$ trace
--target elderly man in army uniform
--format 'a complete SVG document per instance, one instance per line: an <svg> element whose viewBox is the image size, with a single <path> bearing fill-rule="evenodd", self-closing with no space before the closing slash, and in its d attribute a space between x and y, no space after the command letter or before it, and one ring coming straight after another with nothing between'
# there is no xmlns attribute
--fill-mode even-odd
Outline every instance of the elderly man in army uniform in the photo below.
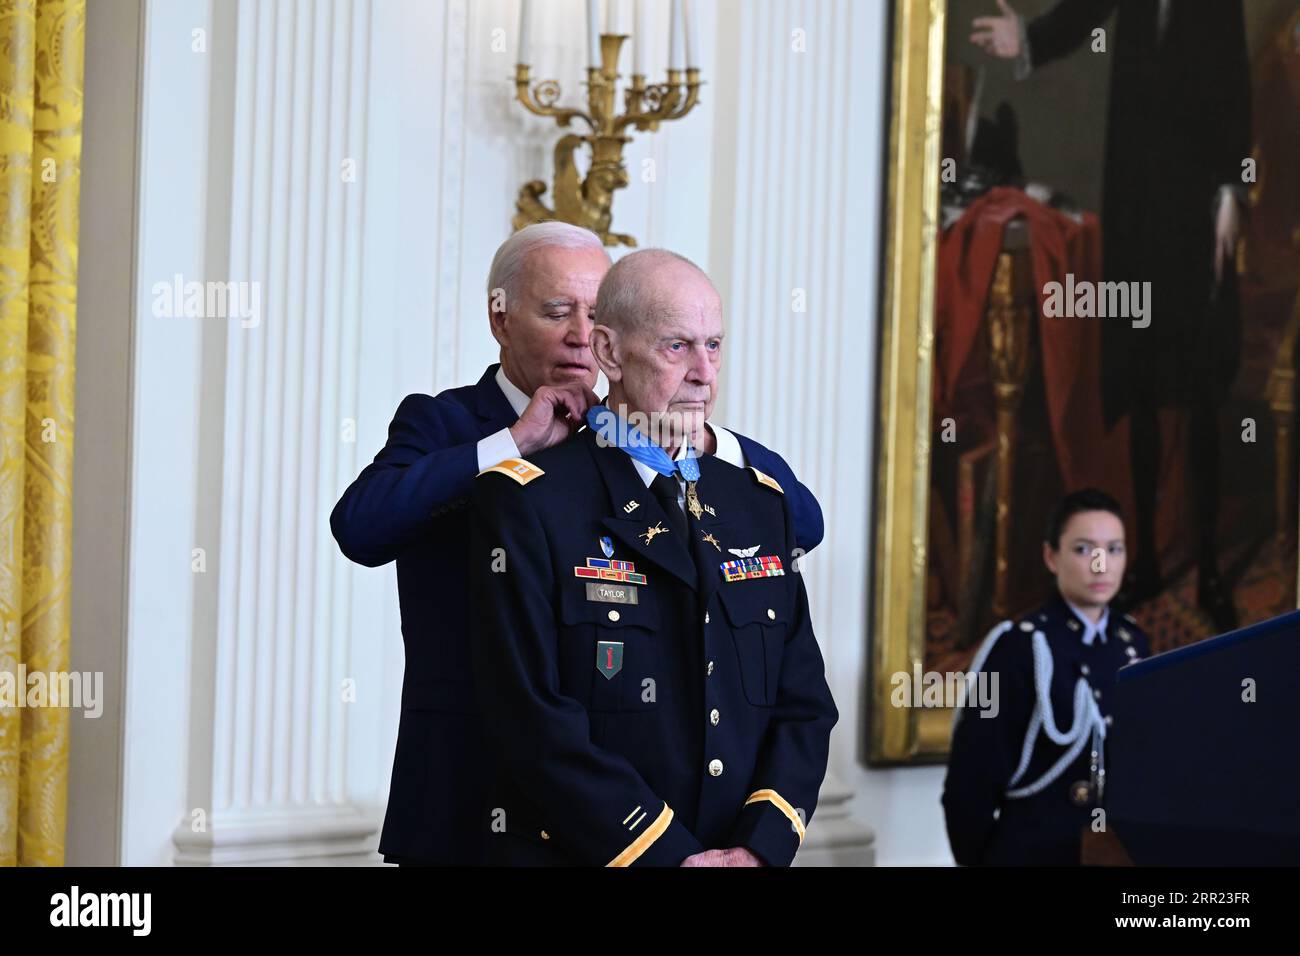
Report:
<svg viewBox="0 0 1300 956"><path fill-rule="evenodd" d="M473 668L486 728L497 747L497 771L483 825L489 832L489 862L510 865L788 866L802 842L826 770L830 732L837 719L801 580L790 505L779 482L752 467L743 469L693 449L716 399L724 333L720 298L706 276L689 261L668 252L649 250L628 255L610 270L599 290L591 350L611 384L607 403L588 412L588 427L560 446L487 469L475 481L471 576L483 630L473 649Z"/></svg>

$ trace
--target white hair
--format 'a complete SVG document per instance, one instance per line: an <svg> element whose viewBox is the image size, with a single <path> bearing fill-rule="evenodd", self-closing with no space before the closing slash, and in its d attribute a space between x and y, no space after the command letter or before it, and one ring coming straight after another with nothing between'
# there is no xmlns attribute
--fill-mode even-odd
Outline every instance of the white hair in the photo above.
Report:
<svg viewBox="0 0 1300 956"><path fill-rule="evenodd" d="M519 278L527 257L531 252L546 247L557 247L573 249L592 248L605 252L605 247L599 237L589 230L563 222L549 221L530 225L515 233L498 248L489 271L487 291L490 298L499 289L504 291L507 305L517 299Z"/></svg>

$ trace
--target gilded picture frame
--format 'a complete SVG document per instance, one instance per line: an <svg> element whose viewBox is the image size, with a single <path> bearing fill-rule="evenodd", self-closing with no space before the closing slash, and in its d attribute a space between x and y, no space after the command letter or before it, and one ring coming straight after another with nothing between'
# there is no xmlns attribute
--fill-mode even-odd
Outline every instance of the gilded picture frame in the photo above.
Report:
<svg viewBox="0 0 1300 956"><path fill-rule="evenodd" d="M961 7L946 0L896 0L891 6L890 77L878 368L876 456L870 620L866 759L873 766L937 763L945 761L951 737L952 709L898 697L899 678L914 689L927 669L927 582L931 562L933 397L941 209L940 175L943 152L945 67L950 16ZM1294 343L1300 339L1300 295L1296 295L1290 319L1277 325L1274 361L1266 395L1250 397L1258 403L1266 402L1277 422L1275 465L1277 554L1294 556L1298 533L1293 452L1287 452L1294 415ZM1246 24L1252 50L1252 74L1285 57L1300 58L1300 20L1279 5L1277 10L1254 9ZM1271 290L1246 263L1258 250L1244 235L1236 258L1240 280ZM1252 160L1289 168L1260 144L1260 112L1258 102ZM993 447L1001 451L1018 447L1001 430ZM1269 210L1300 208L1286 193ZM1002 522L1008 506L1001 495L996 502L997 522ZM1300 255L1300 230L1291 237L1290 255ZM1300 564L1298 560L1288 576L1300 591ZM1250 188L1252 210L1260 203L1260 185ZM1004 550L997 551L995 566L1005 572Z"/></svg>
<svg viewBox="0 0 1300 956"><path fill-rule="evenodd" d="M896 0L892 15L892 56L882 289L882 324L879 353L877 459L871 650L868 762L875 765L942 761L950 740L951 710L891 706L891 675L912 672L925 658L924 590L927 543L928 488L935 287L946 0Z"/></svg>

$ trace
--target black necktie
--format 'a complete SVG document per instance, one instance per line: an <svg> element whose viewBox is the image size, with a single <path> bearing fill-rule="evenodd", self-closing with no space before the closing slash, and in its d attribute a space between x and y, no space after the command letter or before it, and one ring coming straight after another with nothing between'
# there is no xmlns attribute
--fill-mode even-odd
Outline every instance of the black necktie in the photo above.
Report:
<svg viewBox="0 0 1300 956"><path fill-rule="evenodd" d="M690 548L687 524L685 514L677 502L679 487L676 477L657 474L651 483L650 488L667 516L670 528L689 554Z"/></svg>

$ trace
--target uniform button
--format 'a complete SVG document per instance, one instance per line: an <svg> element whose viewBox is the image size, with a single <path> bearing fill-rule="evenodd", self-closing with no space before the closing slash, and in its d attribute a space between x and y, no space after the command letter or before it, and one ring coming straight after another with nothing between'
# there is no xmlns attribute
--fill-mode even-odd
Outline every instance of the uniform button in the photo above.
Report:
<svg viewBox="0 0 1300 956"><path fill-rule="evenodd" d="M1029 621L1023 621L1020 625L1021 630L1028 632L1034 630L1034 625Z"/></svg>
<svg viewBox="0 0 1300 956"><path fill-rule="evenodd" d="M716 759L711 760L708 766L708 769L711 776L717 777L721 775L724 770L722 760Z"/></svg>
<svg viewBox="0 0 1300 956"><path fill-rule="evenodd" d="M714 662L712 661L707 662L706 676L711 676L714 670Z"/></svg>
<svg viewBox="0 0 1300 956"><path fill-rule="evenodd" d="M710 616L708 612L707 611L704 617L704 622L706 625L710 623Z"/></svg>
<svg viewBox="0 0 1300 956"><path fill-rule="evenodd" d="M767 615L770 620L775 620L776 614L773 609L769 608L767 611Z"/></svg>
<svg viewBox="0 0 1300 956"><path fill-rule="evenodd" d="M1095 699L1100 699L1101 693L1099 689L1093 689L1093 695Z"/></svg>
<svg viewBox="0 0 1300 956"><path fill-rule="evenodd" d="M1080 669L1081 673L1085 676L1089 675L1090 671L1089 667L1086 663L1081 665Z"/></svg>
<svg viewBox="0 0 1300 956"><path fill-rule="evenodd" d="M608 613L608 619L612 622L616 622L620 620L620 613L616 610L610 610Z"/></svg>
<svg viewBox="0 0 1300 956"><path fill-rule="evenodd" d="M719 723L720 717L720 712L716 709L712 709L709 716L711 724L715 726Z"/></svg>
<svg viewBox="0 0 1300 956"><path fill-rule="evenodd" d="M550 839L548 832L543 829L540 833L541 839L546 840Z"/></svg>
<svg viewBox="0 0 1300 956"><path fill-rule="evenodd" d="M1113 716L1107 715L1105 718L1105 725L1109 726L1113 725Z"/></svg>

